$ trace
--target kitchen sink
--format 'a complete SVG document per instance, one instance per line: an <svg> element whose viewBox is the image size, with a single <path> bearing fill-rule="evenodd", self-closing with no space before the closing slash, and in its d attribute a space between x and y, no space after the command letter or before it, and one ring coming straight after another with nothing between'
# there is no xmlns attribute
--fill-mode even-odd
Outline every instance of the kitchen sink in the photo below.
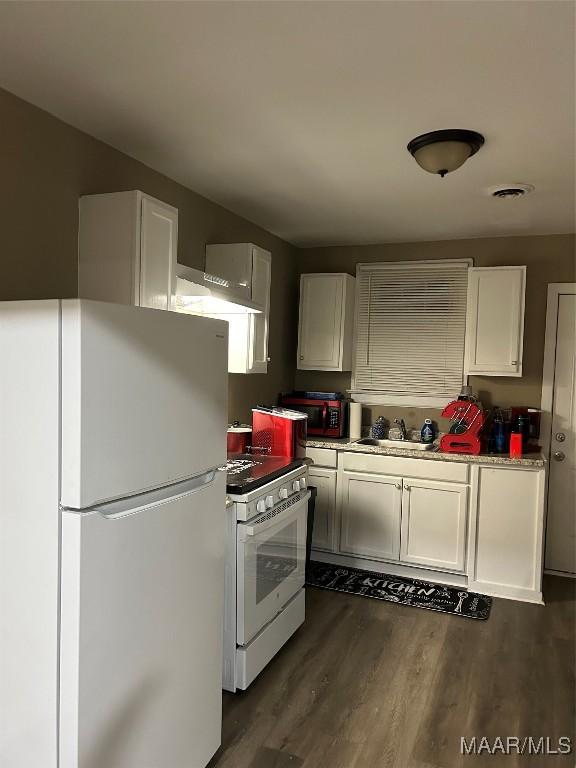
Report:
<svg viewBox="0 0 576 768"><path fill-rule="evenodd" d="M410 440L386 439L363 438L356 441L357 444L371 446L389 448L397 448L422 451L431 450L435 447L433 443L426 443L419 441Z"/></svg>

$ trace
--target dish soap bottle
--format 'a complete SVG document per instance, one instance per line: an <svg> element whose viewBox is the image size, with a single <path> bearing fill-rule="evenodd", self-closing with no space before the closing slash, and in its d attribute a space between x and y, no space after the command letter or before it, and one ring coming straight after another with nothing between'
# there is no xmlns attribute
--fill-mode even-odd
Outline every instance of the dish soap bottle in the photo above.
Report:
<svg viewBox="0 0 576 768"><path fill-rule="evenodd" d="M424 422L424 424L421 430L421 441L424 443L433 443L435 438L435 430L431 419L427 418Z"/></svg>
<svg viewBox="0 0 576 768"><path fill-rule="evenodd" d="M373 438L378 439L385 439L387 430L387 424L386 419L381 415L373 424L371 430Z"/></svg>

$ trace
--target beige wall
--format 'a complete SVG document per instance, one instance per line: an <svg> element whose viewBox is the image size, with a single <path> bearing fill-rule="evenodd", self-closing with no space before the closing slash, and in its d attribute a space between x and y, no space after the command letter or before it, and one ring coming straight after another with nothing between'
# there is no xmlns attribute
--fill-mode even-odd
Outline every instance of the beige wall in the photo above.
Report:
<svg viewBox="0 0 576 768"><path fill-rule="evenodd" d="M249 419L251 406L257 403L273 403L279 390L290 389L293 385L297 315L297 290L293 247L260 228L84 133L0 89L0 208L2 225L0 229L0 300L32 298L73 297L77 295L77 255L78 197L86 194L139 189L179 208L178 260L193 267L204 267L204 244L212 242L254 242L272 252L272 273L270 339L271 362L268 375L230 375L229 418Z"/></svg>
<svg viewBox="0 0 576 768"><path fill-rule="evenodd" d="M230 375L229 419L249 420L252 405L273 403L279 391L294 387L345 390L350 387L350 375L294 371L297 318L297 274L308 271L347 271L354 275L356 262L471 257L477 266L524 264L528 265L524 354L524 375L521 379L473 377L471 383L486 404L539 406L540 396L547 283L575 281L574 235L456 240L435 242L298 249L140 163L0 89L0 133L1 161L0 210L3 216L0 231L0 300L28 298L69 297L77 296L77 208L79 195L138 188L179 208L179 261L194 267L202 267L206 242L255 242L273 253L270 335L271 362L268 375ZM399 409L374 409L365 409L365 424L381 413L394 417ZM402 412L412 426L420 425L424 412L405 408Z"/></svg>
<svg viewBox="0 0 576 768"><path fill-rule="evenodd" d="M497 377L470 377L470 383L486 406L498 405L502 407L517 405L536 407L540 405L547 285L552 282L575 282L575 235L554 235L533 237L512 237L380 245L331 247L302 249L298 252L298 272L348 272L354 275L357 262L472 258L475 266L527 265L526 311L523 368L523 378ZM344 390L350 388L350 374L296 371L296 389ZM420 426L426 412L415 409L385 408L365 408L363 412L363 422L368 425L377 415L383 414L388 418L401 414L411 426ZM520 200L510 204L521 204Z"/></svg>

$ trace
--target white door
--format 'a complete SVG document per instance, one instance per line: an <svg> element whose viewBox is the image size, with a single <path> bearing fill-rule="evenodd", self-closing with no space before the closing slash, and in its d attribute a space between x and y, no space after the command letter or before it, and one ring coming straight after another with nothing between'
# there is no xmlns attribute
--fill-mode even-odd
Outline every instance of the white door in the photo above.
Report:
<svg viewBox="0 0 576 768"><path fill-rule="evenodd" d="M341 365L341 350L342 340L341 331L344 295L344 279L342 275L306 274L301 276L298 352L298 369L314 369L337 370Z"/></svg>
<svg viewBox="0 0 576 768"><path fill-rule="evenodd" d="M526 270L524 266L514 267L470 268L469 273L466 336L466 373L473 374L512 376L522 376L522 368L525 280Z"/></svg>
<svg viewBox="0 0 576 768"><path fill-rule="evenodd" d="M340 549L342 553L362 556L375 559L398 560L400 547L400 524L402 489L402 483L400 478L343 471L338 478L340 515Z"/></svg>
<svg viewBox="0 0 576 768"><path fill-rule="evenodd" d="M166 310L171 308L174 291L178 222L178 210L143 196L141 214L140 251L140 291L139 302L140 306Z"/></svg>
<svg viewBox="0 0 576 768"><path fill-rule="evenodd" d="M223 473L214 473L210 476L169 489L174 495L168 498L156 493L132 502L143 506L131 507L122 502L102 507L99 511L62 512L60 707L60 768L203 768L217 749L221 738L221 689L224 570L225 480Z"/></svg>
<svg viewBox="0 0 576 768"><path fill-rule="evenodd" d="M305 574L307 523L307 508L310 492L289 498L270 511L246 523L239 523L237 527L237 642L241 645L247 644L267 624L277 615L291 598L304 586Z"/></svg>
<svg viewBox="0 0 576 768"><path fill-rule="evenodd" d="M227 324L222 321L137 307L80 300L64 300L62 306L62 505L77 509L170 484L224 464L226 460L227 389Z"/></svg>
<svg viewBox="0 0 576 768"><path fill-rule="evenodd" d="M253 248L252 256L253 260L252 279L252 301L260 305L264 309L261 313L249 315L249 339L248 346L249 354L248 373L266 373L268 366L268 345L271 277L271 254L258 248Z"/></svg>
<svg viewBox="0 0 576 768"><path fill-rule="evenodd" d="M575 288L569 293L555 293L554 298L556 309L556 329L555 338L547 339L547 343L555 346L553 377L549 383L552 393L549 480L545 565L547 569L576 575L576 451L576 301Z"/></svg>
<svg viewBox="0 0 576 768"><path fill-rule="evenodd" d="M336 484L337 473L335 469L324 469L315 467L309 469L309 485L317 487L317 494L315 502L313 535L312 540L312 547L317 550L336 551L335 544Z"/></svg>
<svg viewBox="0 0 576 768"><path fill-rule="evenodd" d="M467 487L449 483L417 480L404 478L403 486L400 561L448 570L464 571L467 518Z"/></svg>

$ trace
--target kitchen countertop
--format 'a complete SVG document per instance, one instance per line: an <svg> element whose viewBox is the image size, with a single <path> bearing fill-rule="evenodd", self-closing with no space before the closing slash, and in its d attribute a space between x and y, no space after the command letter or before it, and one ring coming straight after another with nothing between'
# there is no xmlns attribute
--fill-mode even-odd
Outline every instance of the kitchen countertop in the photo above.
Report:
<svg viewBox="0 0 576 768"><path fill-rule="evenodd" d="M440 452L436 450L420 450L363 445L348 438L321 438L317 439L311 438L306 441L306 446L313 448L323 448L339 450L392 456L466 463L542 468L547 464L546 460L541 453L528 454L520 458L511 458L507 455L493 454L474 455Z"/></svg>

